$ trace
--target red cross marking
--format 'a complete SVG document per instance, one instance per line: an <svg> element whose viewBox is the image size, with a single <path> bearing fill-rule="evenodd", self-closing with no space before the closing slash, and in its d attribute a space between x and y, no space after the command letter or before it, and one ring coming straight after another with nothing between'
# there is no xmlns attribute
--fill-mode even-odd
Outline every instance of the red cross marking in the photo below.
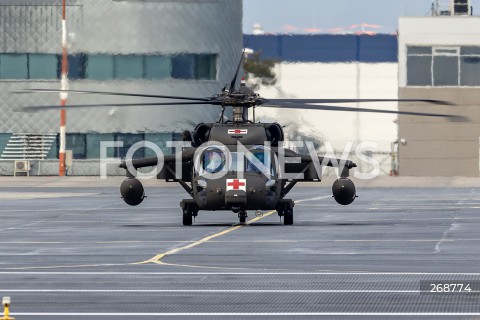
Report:
<svg viewBox="0 0 480 320"><path fill-rule="evenodd" d="M245 186L245 183L244 182L240 182L238 179L234 179L236 180L233 180L233 182L229 182L227 185L227 186L232 187L234 188L232 189L236 189L235 190L240 188L241 186Z"/></svg>

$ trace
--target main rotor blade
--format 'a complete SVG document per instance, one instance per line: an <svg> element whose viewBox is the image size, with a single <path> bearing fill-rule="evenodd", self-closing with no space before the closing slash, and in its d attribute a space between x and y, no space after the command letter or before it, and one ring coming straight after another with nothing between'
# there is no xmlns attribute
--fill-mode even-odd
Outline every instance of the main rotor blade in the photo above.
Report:
<svg viewBox="0 0 480 320"><path fill-rule="evenodd" d="M447 105L452 106L456 104L450 102L441 100L425 99L266 99L267 102L275 103L279 102L280 103L286 102L295 103L350 103L376 102L419 102L435 104L442 105Z"/></svg>
<svg viewBox="0 0 480 320"><path fill-rule="evenodd" d="M69 105L65 106L57 105L33 106L22 107L19 111L26 112L33 112L43 110L69 109L90 108L115 107L124 107L147 106L163 106L186 105L221 105L221 101L212 101L208 102L177 102L155 103L139 103L117 104L89 104Z"/></svg>
<svg viewBox="0 0 480 320"><path fill-rule="evenodd" d="M244 47L242 51L242 55L236 70L236 72L233 79L232 79L229 90L229 93L233 93L235 89L235 85L238 75L239 71L243 61L245 53L248 43L248 38L247 40Z"/></svg>
<svg viewBox="0 0 480 320"><path fill-rule="evenodd" d="M280 108L301 109L318 110L335 111L356 112L375 113L392 114L407 115L422 116L441 117L446 118L450 121L461 122L468 122L471 120L467 117L454 115L431 113L416 112L404 111L398 111L377 109L361 108L344 107L324 105L295 104L278 102L277 104L263 104L259 106L262 107Z"/></svg>
<svg viewBox="0 0 480 320"><path fill-rule="evenodd" d="M210 101L210 98L201 98L189 97L175 96L157 95L145 94L127 93L117 92L95 91L73 90L66 90L44 89L19 89L11 92L16 94L39 93L59 93L66 92L64 93L87 94L109 95L118 96L142 97L151 98L159 98L174 99L183 100L204 101Z"/></svg>

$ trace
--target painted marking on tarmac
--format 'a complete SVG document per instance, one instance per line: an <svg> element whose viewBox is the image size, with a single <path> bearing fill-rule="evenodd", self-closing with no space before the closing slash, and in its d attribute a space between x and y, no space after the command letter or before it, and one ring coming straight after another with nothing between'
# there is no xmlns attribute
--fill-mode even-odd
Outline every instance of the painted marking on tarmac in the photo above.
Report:
<svg viewBox="0 0 480 320"><path fill-rule="evenodd" d="M125 263L121 264L96 264L74 265L69 265L47 266L43 266L21 267L11 267L1 268L1 270L46 270L51 269L70 268L74 268L95 267L101 267L122 266L127 266L132 264L130 263ZM60 273L54 272L51 273L54 274L58 274Z"/></svg>
<svg viewBox="0 0 480 320"><path fill-rule="evenodd" d="M21 200L44 199L60 198L71 197L81 197L94 196L99 194L97 193L69 193L63 192L65 193L49 192L0 192L0 200Z"/></svg>
<svg viewBox="0 0 480 320"><path fill-rule="evenodd" d="M288 290L270 289L234 289L230 290L224 289L197 289L199 290L191 289L2 289L2 291L8 293L193 293L191 294L200 293L301 293L306 294L329 293L412 293L419 294L423 292L428 292L430 291L410 290L346 290L339 289L335 290L295 289ZM467 294L478 294L480 291L472 291Z"/></svg>
<svg viewBox="0 0 480 320"><path fill-rule="evenodd" d="M437 242L435 246L434 251L435 254L440 252L441 250L441 246L443 242L446 242L448 235L460 228L461 224L459 222L458 224L459 213L457 212L452 214L454 215L450 218L453 219L453 220L450 226L443 234L441 239ZM469 201L468 200L464 198L464 199L458 201L456 205L463 205L465 201ZM474 191L472 190L471 189L470 194Z"/></svg>
<svg viewBox="0 0 480 320"><path fill-rule="evenodd" d="M417 242L438 242L438 239L337 239L291 240L278 239L274 240L211 240L210 243L316 243L339 242ZM114 245L121 244L149 244L172 243L193 243L193 240L166 240L150 241L134 240L130 241L126 240L127 241L106 241L84 242L55 242L41 241L37 242L31 241L7 242L0 242L3 245L35 245L39 244L58 245L87 244L89 245L100 244L110 244ZM444 242L459 242L480 241L480 239L445 239Z"/></svg>
<svg viewBox="0 0 480 320"><path fill-rule="evenodd" d="M260 220L272 214L277 211L271 211L261 216L253 219L244 224L234 226L222 231L206 237L182 247L176 248L160 254L158 254L150 259L144 261L133 263L131 264L145 264L152 263L161 265L178 266L186 267L203 268L225 268L223 267L197 266L195 265L173 264L167 263L162 261L163 258L169 255L177 254L178 253L192 248L199 245L207 242L210 240L221 236L236 230ZM230 269L247 269L245 268L227 268Z"/></svg>
<svg viewBox="0 0 480 320"><path fill-rule="evenodd" d="M293 201L296 203L294 204L298 204L304 202L313 201L329 198L333 197L330 195L326 196L323 196L311 198L304 199Z"/></svg>
<svg viewBox="0 0 480 320"><path fill-rule="evenodd" d="M351 313L341 312L329 312L291 313L234 313L87 313L89 312L81 313L49 313L33 312L27 313L18 312L10 314L13 316L33 316L44 317L61 316L68 317L109 316L116 317L123 316L131 318L139 317L166 316L164 317L181 316L222 317L230 316L255 317L261 317L270 316L274 317L281 316L299 317L306 316L478 316L480 313L460 313L456 312L448 313L428 312L420 313L405 312L393 313L379 313L372 312L368 313L364 312Z"/></svg>
<svg viewBox="0 0 480 320"><path fill-rule="evenodd" d="M80 209L71 208L59 209L54 208L50 209L35 209L35 212L71 212L90 210L94 210L96 209L84 209L86 208ZM102 211L117 211L121 210L125 211L127 210L131 210L131 208L129 207L112 207L108 208L101 208L96 210ZM175 209L179 206L171 207L163 206L161 207L142 207L143 210L170 209ZM30 212L33 210L31 209L10 209L6 210L2 209L0 212ZM114 202L115 205L119 203L120 202ZM108 198L111 199L111 197Z"/></svg>
<svg viewBox="0 0 480 320"><path fill-rule="evenodd" d="M442 237L436 244L434 253L437 253L441 251L441 247L442 243L447 242L447 236L452 232L458 229L460 225L459 224L457 221L458 220L457 217L455 217L450 227L444 232Z"/></svg>
<svg viewBox="0 0 480 320"><path fill-rule="evenodd" d="M305 275L309 276L314 275L340 275L344 276L353 275L365 275L369 276L374 275L385 275L389 276L404 275L433 276L438 275L443 276L447 275L454 276L480 276L480 272L472 273L446 272L352 272L275 272L84 272L86 271L78 272L48 272L28 271L24 272L16 271L0 271L0 274L11 275L90 275L122 275L120 276L129 275L153 275L157 276L162 275L168 276L173 275L196 276L201 275L223 275L254 276L261 275L259 276L272 275L298 275L300 276Z"/></svg>
<svg viewBox="0 0 480 320"><path fill-rule="evenodd" d="M46 222L51 222L55 219L61 218L66 216L69 214L63 214L56 217L51 217L47 218L21 225L17 226L7 227L9 228L0 229L0 233L1 232L20 229L25 227ZM85 209L78 215L83 215L90 214L91 211L97 211L104 208L117 203L116 201L115 203L111 203L97 207L93 208Z"/></svg>

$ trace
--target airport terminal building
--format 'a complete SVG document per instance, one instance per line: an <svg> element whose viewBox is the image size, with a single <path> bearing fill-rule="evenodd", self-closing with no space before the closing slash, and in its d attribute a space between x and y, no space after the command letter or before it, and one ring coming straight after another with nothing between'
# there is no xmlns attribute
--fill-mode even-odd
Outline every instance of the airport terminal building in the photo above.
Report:
<svg viewBox="0 0 480 320"><path fill-rule="evenodd" d="M204 97L218 92L232 78L239 60L242 47L242 0L220 1L199 0L183 1L85 0L67 0L66 16L68 35L69 88L75 90L88 90ZM31 113L19 112L22 106L60 105L59 94L10 94L13 90L25 88L45 88L60 89L62 23L61 18L62 0L0 0L0 27L2 31L0 45L0 175L13 174L13 159L31 159L31 174L58 175L58 135L60 123L59 110L53 110ZM123 141L125 147L109 149L108 157L124 157L128 147L138 141L147 140L156 143L168 154L171 150L165 147L165 142L176 138L185 129L192 130L196 123L217 120L220 110L210 106L187 106L107 108L72 110L67 108L67 150L72 150L74 160L66 174L83 175L99 175L100 141ZM68 104L160 102L153 99L69 94ZM136 152L136 156L149 156L149 150Z"/></svg>

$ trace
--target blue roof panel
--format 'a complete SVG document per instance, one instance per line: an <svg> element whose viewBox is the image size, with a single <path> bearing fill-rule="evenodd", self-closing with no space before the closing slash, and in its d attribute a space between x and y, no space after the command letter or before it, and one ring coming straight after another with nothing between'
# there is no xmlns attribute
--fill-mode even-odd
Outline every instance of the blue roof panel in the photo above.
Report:
<svg viewBox="0 0 480 320"><path fill-rule="evenodd" d="M312 35L308 35L306 36L281 36L283 44L283 59L289 61L309 62L314 61L332 62L341 61L352 61L356 59L356 44L355 37L348 36Z"/></svg>
<svg viewBox="0 0 480 320"><path fill-rule="evenodd" d="M365 36L359 37L360 41L360 48L359 61L364 62L378 63L381 62L398 62L398 41L397 36L391 35L376 35L374 36Z"/></svg>
<svg viewBox="0 0 480 320"><path fill-rule="evenodd" d="M244 35L244 47L248 39L248 47L256 51L261 50L263 58L270 58L281 59L283 58L281 53L282 51L280 47L281 45L281 40L278 36L264 35Z"/></svg>
<svg viewBox="0 0 480 320"><path fill-rule="evenodd" d="M288 62L322 62L326 63L341 62L345 63L357 61L371 63L389 62L396 63L398 60L397 56L398 48L397 36L393 35L377 35L373 36L367 35L244 35L244 44L248 39L248 47L256 51L262 50L262 57L267 58L273 58Z"/></svg>

